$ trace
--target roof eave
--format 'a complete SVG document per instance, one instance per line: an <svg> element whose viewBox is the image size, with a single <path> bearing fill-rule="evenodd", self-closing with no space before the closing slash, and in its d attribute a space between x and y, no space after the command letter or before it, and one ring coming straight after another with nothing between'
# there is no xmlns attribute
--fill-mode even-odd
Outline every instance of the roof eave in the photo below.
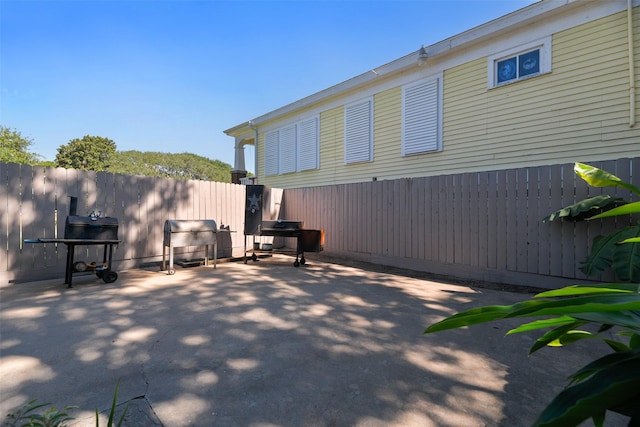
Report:
<svg viewBox="0 0 640 427"><path fill-rule="evenodd" d="M561 8L585 0L541 0L537 2L496 19L463 32L426 47L429 57L442 54L472 43L477 43L487 38L492 37L499 33L520 25ZM409 68L418 66L417 61L419 50L418 50L386 64L289 104L224 131L228 135L250 126L256 126L280 116L300 109L329 98L343 92L355 89L383 76L404 71Z"/></svg>

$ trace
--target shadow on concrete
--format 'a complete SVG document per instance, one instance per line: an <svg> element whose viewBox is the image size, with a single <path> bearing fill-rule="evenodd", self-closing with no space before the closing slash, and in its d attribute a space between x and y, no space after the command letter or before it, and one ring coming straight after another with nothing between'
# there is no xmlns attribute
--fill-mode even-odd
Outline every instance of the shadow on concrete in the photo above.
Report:
<svg viewBox="0 0 640 427"><path fill-rule="evenodd" d="M293 268L289 257L276 257L254 263L224 263L212 268L178 269L174 276L154 270L124 270L117 282L107 285L91 277L74 279L75 289L65 289L59 280L19 285L2 289L0 360L2 417L33 398L56 406L75 405L78 425L95 425L95 409L107 412L117 380L121 379L119 410L128 402L127 426L529 426L549 399L565 385L565 377L594 356L594 346L543 350L529 359L526 354L534 336L503 336L517 322L486 325L424 336L424 328L442 317L477 305L508 304L524 299L526 295L489 289L475 288L309 260L304 268Z"/></svg>

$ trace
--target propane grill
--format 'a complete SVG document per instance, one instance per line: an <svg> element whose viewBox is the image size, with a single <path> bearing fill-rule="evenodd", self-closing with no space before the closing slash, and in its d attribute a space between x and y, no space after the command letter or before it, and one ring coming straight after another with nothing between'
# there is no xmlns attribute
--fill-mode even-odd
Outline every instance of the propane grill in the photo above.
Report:
<svg viewBox="0 0 640 427"><path fill-rule="evenodd" d="M168 274L172 275L176 273L173 267L174 261L174 247L200 246L205 246L205 251L204 266L208 265L209 249L209 245L213 245L214 249L214 268L217 268L217 223L213 220L166 220L164 226L163 249L163 258L161 270L166 270L166 249L169 248L169 265Z"/></svg>

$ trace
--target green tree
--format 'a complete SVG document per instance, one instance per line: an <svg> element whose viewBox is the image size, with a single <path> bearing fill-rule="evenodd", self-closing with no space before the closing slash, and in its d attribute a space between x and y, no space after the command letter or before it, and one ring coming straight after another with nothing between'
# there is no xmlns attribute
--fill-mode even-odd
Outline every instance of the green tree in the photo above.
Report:
<svg viewBox="0 0 640 427"><path fill-rule="evenodd" d="M87 135L80 139L71 139L68 144L60 146L57 151L56 160L56 165L60 167L78 169L84 169L96 171L106 171L109 167L116 152L116 143L110 139L102 137Z"/></svg>
<svg viewBox="0 0 640 427"><path fill-rule="evenodd" d="M37 162L39 157L38 155L29 151L28 149L34 142L28 138L23 137L19 131L0 125L0 162L27 164L32 164Z"/></svg>
<svg viewBox="0 0 640 427"><path fill-rule="evenodd" d="M117 152L112 163L107 170L114 173L162 177L182 179L214 181L221 182L230 182L232 166L219 160L212 160L192 153L178 153L180 154L155 152L124 151Z"/></svg>

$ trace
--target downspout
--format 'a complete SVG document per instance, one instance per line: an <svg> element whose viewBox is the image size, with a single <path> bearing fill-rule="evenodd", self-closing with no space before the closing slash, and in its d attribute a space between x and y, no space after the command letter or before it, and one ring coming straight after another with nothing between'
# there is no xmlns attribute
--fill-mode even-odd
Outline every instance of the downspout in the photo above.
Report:
<svg viewBox="0 0 640 427"><path fill-rule="evenodd" d="M627 21L628 27L627 31L628 35L628 42L629 74L630 85L629 86L630 108L629 127L635 127L635 81L634 46L633 16L633 0L627 0Z"/></svg>
<svg viewBox="0 0 640 427"><path fill-rule="evenodd" d="M258 178L258 128L254 126L253 121L254 120L249 120L249 127L253 130L255 134L254 139L254 178L254 183L257 184Z"/></svg>

